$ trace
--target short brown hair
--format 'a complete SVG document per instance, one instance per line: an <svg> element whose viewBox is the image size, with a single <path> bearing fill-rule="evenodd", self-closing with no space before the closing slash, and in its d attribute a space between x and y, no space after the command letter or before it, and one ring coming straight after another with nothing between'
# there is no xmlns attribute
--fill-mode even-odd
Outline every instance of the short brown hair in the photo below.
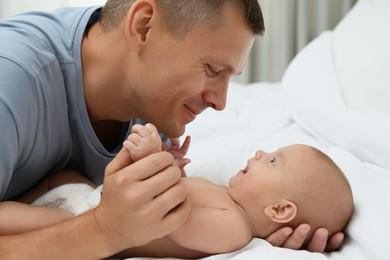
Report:
<svg viewBox="0 0 390 260"><path fill-rule="evenodd" d="M259 4L257 0L171 0L154 0L161 11L169 31L176 35L182 35L196 25L203 25L215 20L221 13L222 8L224 4L229 3L240 9L247 24L254 34L259 35L263 35L265 28L262 12ZM102 10L99 21L106 32L118 26L127 14L135 0L107 0L107 1Z"/></svg>

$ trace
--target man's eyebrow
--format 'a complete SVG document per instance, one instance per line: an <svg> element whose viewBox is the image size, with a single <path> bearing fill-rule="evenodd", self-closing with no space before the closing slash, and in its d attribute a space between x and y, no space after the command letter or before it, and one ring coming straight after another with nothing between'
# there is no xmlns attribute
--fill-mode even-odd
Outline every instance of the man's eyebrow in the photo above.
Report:
<svg viewBox="0 0 390 260"><path fill-rule="evenodd" d="M235 75L240 75L242 74L242 70L240 70L236 71L236 70L233 66L229 64L224 64L224 63L220 65L223 67L225 67L223 68Z"/></svg>
<svg viewBox="0 0 390 260"><path fill-rule="evenodd" d="M228 63L218 60L219 59L209 58L211 59L206 59L208 64L209 64L213 67L219 68L223 68L223 70L227 71L235 75L241 75L243 69L236 70L234 66Z"/></svg>

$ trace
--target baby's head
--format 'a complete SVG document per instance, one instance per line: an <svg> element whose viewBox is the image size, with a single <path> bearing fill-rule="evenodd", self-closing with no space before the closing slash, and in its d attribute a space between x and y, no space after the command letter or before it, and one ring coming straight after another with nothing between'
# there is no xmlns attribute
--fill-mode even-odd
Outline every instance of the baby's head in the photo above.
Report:
<svg viewBox="0 0 390 260"><path fill-rule="evenodd" d="M246 168L230 179L230 195L243 209L249 217L254 235L258 237L265 237L277 229L287 225L294 228L303 223L309 224L311 228L308 238L312 237L312 232L321 227L326 228L331 235L344 229L352 215L354 210L353 196L349 183L341 170L326 154L311 146L297 144L282 148L272 153L266 153L258 150L255 157L249 159Z"/></svg>

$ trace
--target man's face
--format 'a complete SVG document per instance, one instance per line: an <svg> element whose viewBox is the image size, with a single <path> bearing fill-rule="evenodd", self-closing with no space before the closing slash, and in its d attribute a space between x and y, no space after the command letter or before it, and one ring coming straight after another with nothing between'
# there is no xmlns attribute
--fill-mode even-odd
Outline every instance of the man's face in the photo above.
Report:
<svg viewBox="0 0 390 260"><path fill-rule="evenodd" d="M196 27L189 32L182 38L178 38L165 31L156 29L152 31L153 35L143 53L141 67L137 70L140 74L138 82L128 82L137 85L136 92L131 94L137 97L138 116L156 125L158 129L166 135L172 137L177 137L183 134L185 130L185 125L193 121L201 112L210 107L216 110L221 110L225 109L228 84L232 75L240 73L244 66L255 37L237 10L229 6L225 8L220 25L215 30Z"/></svg>

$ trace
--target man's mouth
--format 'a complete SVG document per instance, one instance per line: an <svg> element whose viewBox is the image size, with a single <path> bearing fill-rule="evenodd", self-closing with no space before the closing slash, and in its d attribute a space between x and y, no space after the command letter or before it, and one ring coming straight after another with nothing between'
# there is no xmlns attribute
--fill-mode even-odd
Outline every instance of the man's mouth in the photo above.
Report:
<svg viewBox="0 0 390 260"><path fill-rule="evenodd" d="M196 117L202 112L200 111L196 111L196 110L192 108L187 105L184 105L185 109L187 112L188 117L187 117L189 122L190 122L196 119Z"/></svg>
<svg viewBox="0 0 390 260"><path fill-rule="evenodd" d="M202 113L203 111L203 109L199 110L195 109L197 108L189 107L188 105L184 105L186 108L188 110L192 113L197 116L198 115Z"/></svg>

